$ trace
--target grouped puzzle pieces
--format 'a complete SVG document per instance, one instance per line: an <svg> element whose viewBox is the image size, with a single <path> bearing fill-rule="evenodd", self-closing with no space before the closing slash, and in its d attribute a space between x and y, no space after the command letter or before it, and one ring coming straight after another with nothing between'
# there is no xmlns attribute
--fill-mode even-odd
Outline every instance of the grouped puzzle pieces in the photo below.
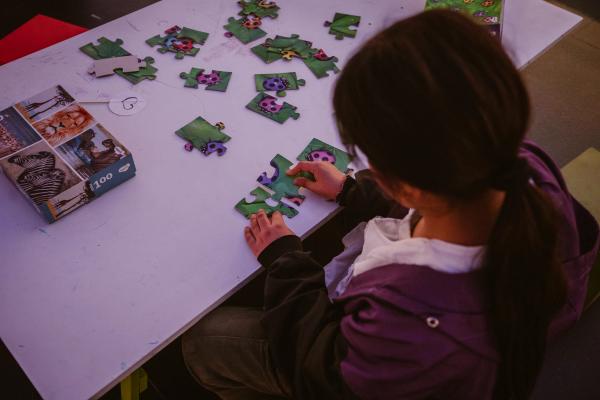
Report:
<svg viewBox="0 0 600 400"><path fill-rule="evenodd" d="M238 3L242 8L239 14L241 18L237 19L233 17L228 18L228 22L224 27L226 31L225 36L230 37L234 36L243 43L246 44L265 36L266 32L260 28L264 17L277 18L279 9L280 9L275 2L264 0L251 0L249 1L239 1Z"/></svg>
<svg viewBox="0 0 600 400"><path fill-rule="evenodd" d="M341 40L345 37L355 38L357 31L356 29L349 29L352 27L358 27L360 22L361 17L359 16L352 15L340 13L335 13L333 21L326 21L323 26L329 27L329 34L335 35L335 39Z"/></svg>
<svg viewBox="0 0 600 400"><path fill-rule="evenodd" d="M263 210L269 215L276 211L278 211L290 218L297 216L299 212L295 209L280 202L273 206L266 202L270 198L270 194L262 188L255 188L250 194L255 197L253 201L249 202L245 199L240 200L235 206L234 208L246 218L250 218L251 215Z"/></svg>
<svg viewBox="0 0 600 400"><path fill-rule="evenodd" d="M81 51L90 57L95 60L109 59L109 58L130 56L132 55L120 46L124 43L120 38L113 41L101 36L97 41L97 45L89 43L79 48ZM131 83L136 84L146 79L150 80L154 80L156 77L155 73L159 70L152 66L154 59L150 57L143 58L144 66L140 65L138 71L125 72L121 69L115 69L114 72L118 75L126 79Z"/></svg>
<svg viewBox="0 0 600 400"><path fill-rule="evenodd" d="M289 72L287 73L257 74L255 76L256 91L275 91L277 96L282 97L286 95L286 90L298 90L300 86L305 86L305 80L297 78L296 72Z"/></svg>
<svg viewBox="0 0 600 400"><path fill-rule="evenodd" d="M269 176L267 172L263 172L256 181L274 191L274 193L271 197L275 200L280 200L284 198L299 206L300 206L305 199L305 196L299 193L299 187L294 184L294 178L287 175L286 171L294 164L278 153L270 162L270 164L274 170L273 174Z"/></svg>
<svg viewBox="0 0 600 400"><path fill-rule="evenodd" d="M199 48L194 45L203 45L210 34L185 27L173 26L165 31L165 36L156 35L151 38L146 40L146 43L151 46L161 46L156 50L161 53L171 52L175 53L175 59L182 59L186 56L194 56L199 52Z"/></svg>
<svg viewBox="0 0 600 400"><path fill-rule="evenodd" d="M227 150L223 143L230 141L231 137L221 131L226 127L220 121L213 126L201 117L198 117L175 132L180 137L188 141L185 146L186 150L190 151L194 148L198 149L206 156L215 153L219 156L224 155Z"/></svg>
<svg viewBox="0 0 600 400"><path fill-rule="evenodd" d="M294 58L300 58L310 70L314 73L317 78L328 77L328 70L338 74L339 69L335 63L338 61L337 57L327 55L323 49L312 48L312 42L301 39L296 33L288 37L278 35L272 39L268 38L264 43L256 46L250 50L267 64L283 59L288 62Z"/></svg>
<svg viewBox="0 0 600 400"><path fill-rule="evenodd" d="M270 176L264 171L257 179L258 183L271 190L272 194L259 186L250 193L256 198L252 203L243 198L235 205L235 209L247 218L262 209L268 214L278 211L292 219L298 214L298 210L282 202L283 198L299 207L304 202L305 196L299 193L300 188L294 184L294 179L300 176L314 179L311 174L301 173L296 176L288 176L286 173L293 163L278 153L270 162L275 172ZM314 138L298 156L297 161L319 161L330 162L339 170L346 173L350 162L350 156L345 152L318 139Z"/></svg>
<svg viewBox="0 0 600 400"><path fill-rule="evenodd" d="M283 104L278 104L276 97L271 96L261 91L258 95L247 104L246 107L251 110L270 119L282 124L290 118L297 120L301 115L295 111L298 108L284 101Z"/></svg>
<svg viewBox="0 0 600 400"><path fill-rule="evenodd" d="M199 84L206 85L205 90L225 92L228 86L232 73L230 72L213 70L209 73L205 73L205 69L193 67L189 73L181 72L179 77L185 80L184 86L198 89Z"/></svg>

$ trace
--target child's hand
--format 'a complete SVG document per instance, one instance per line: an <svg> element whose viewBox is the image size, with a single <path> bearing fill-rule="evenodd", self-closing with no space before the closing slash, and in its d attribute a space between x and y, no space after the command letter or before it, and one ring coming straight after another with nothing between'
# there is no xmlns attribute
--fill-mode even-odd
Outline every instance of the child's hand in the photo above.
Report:
<svg viewBox="0 0 600 400"><path fill-rule="evenodd" d="M250 226L245 228L244 233L245 239L254 255L258 257L262 252L266 248L274 241L282 237L295 234L286 226L281 213L277 211L272 214L271 219L270 220L264 210L260 210L257 214L252 214L250 218Z"/></svg>
<svg viewBox="0 0 600 400"><path fill-rule="evenodd" d="M302 172L310 172L314 177L314 181L304 177L299 177L294 180L295 185L306 188L315 193L329 200L334 200L342 190L344 183L346 179L346 175L341 172L332 164L328 162L318 161L309 162L305 161L301 161L291 169L287 171L287 175L294 176Z"/></svg>

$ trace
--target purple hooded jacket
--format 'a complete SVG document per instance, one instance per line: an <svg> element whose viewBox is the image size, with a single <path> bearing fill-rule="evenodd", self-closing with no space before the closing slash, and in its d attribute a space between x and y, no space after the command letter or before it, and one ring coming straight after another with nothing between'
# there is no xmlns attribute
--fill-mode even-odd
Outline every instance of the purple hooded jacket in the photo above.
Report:
<svg viewBox="0 0 600 400"><path fill-rule="evenodd" d="M300 399L345 398L376 399L410 399L433 398L456 399L486 399L492 397L498 358L485 312L481 270L459 274L446 274L424 266L406 265L388 265L375 268L354 277L343 294L332 303L328 299L321 266L302 250L299 237L287 236L273 243L258 258L268 269L265 293L265 316L262 321L267 333L274 363L290 379L295 397ZM570 327L580 317L587 288L587 280L598 250L600 237L597 222L569 193L558 168L542 150L531 142L524 142L520 156L528 161L536 185L549 195L563 217L561 236L563 265L568 281L568 301L551 325L548 337L552 339ZM405 212L387 201L379 193L371 180L359 177L357 182L347 182L341 203L354 218L353 224L379 215L393 215Z"/></svg>

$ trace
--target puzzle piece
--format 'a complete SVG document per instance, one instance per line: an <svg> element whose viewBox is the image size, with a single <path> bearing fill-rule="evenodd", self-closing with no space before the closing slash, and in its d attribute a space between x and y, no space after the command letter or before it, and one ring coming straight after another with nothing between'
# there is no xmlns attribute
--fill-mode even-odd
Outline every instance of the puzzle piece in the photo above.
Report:
<svg viewBox="0 0 600 400"><path fill-rule="evenodd" d="M165 36L156 35L151 38L146 40L146 43L151 46L161 46L156 50L161 53L171 52L175 53L175 59L182 59L186 56L194 56L199 52L199 48L193 45L204 45L209 35L208 33L184 27L175 26L165 31Z"/></svg>
<svg viewBox="0 0 600 400"><path fill-rule="evenodd" d="M310 56L312 44L311 42L300 39L298 34L293 34L289 37L277 35L274 39L268 39L263 43L252 48L251 51L268 64L281 59L288 61L295 57L300 58L306 58Z"/></svg>
<svg viewBox="0 0 600 400"><path fill-rule="evenodd" d="M247 108L270 119L282 124L289 118L296 119L300 118L300 114L295 111L298 108L286 102L277 105L276 98L261 91L246 107Z"/></svg>
<svg viewBox="0 0 600 400"><path fill-rule="evenodd" d="M260 0L256 0L244 1L242 0L237 3L243 8L238 15L248 15L252 14L261 18L268 17L275 19L278 16L278 12L280 9L274 1Z"/></svg>
<svg viewBox="0 0 600 400"><path fill-rule="evenodd" d="M286 176L286 171L294 164L278 153L270 162L270 164L274 169L274 173L269 177L265 171L258 177L257 181L261 184L269 188L275 192L271 197L275 200L280 200L284 198L299 206L300 206L305 199L305 196L299 193L299 187L293 183L295 177Z"/></svg>
<svg viewBox="0 0 600 400"><path fill-rule="evenodd" d="M335 62L338 62L338 58L333 56L327 56L323 49L312 49L311 56L304 59L303 60L305 64L315 75L318 79L329 76L327 72L332 71L337 74L341 70L336 66Z"/></svg>
<svg viewBox="0 0 600 400"><path fill-rule="evenodd" d="M329 29L329 34L335 35L336 40L341 40L345 37L355 38L357 32L356 29L350 29L350 27L358 27L360 22L361 16L350 15L341 13L335 13L334 17L333 22L327 21L323 24L331 29Z"/></svg>
<svg viewBox="0 0 600 400"><path fill-rule="evenodd" d="M300 161L323 161L332 163L338 170L344 173L348 172L348 166L351 160L350 155L347 153L318 139L313 138L310 142L297 158Z"/></svg>
<svg viewBox="0 0 600 400"><path fill-rule="evenodd" d="M199 84L206 85L205 91L206 90L225 92L228 86L232 73L224 71L218 71L214 70L210 73L204 73L204 69L193 67L189 73L181 72L179 77L186 80L184 86L197 89Z"/></svg>
<svg viewBox="0 0 600 400"><path fill-rule="evenodd" d="M129 55L130 56L115 57L97 60L92 65L88 71L88 73L95 75L97 78L114 74L116 69L121 69L124 73L140 71L139 69L147 66L146 62L139 59L137 56Z"/></svg>
<svg viewBox="0 0 600 400"><path fill-rule="evenodd" d="M298 90L300 86L305 86L305 80L297 78L296 72L289 72L287 73L255 74L255 79L256 91L276 91L276 95L283 98L286 94L285 90Z"/></svg>
<svg viewBox="0 0 600 400"><path fill-rule="evenodd" d="M269 215L276 211L278 211L289 218L293 218L298 214L297 210L280 202L275 206L270 205L265 201L271 197L268 192L261 188L255 188L250 194L254 196L256 200L249 202L245 199L240 200L235 206L234 208L248 219L251 215L256 213L262 209Z"/></svg>
<svg viewBox="0 0 600 400"><path fill-rule="evenodd" d="M207 156L213 153L217 153L218 157L224 155L227 149L223 144L232 138L221 131L226 127L220 122L213 126L201 117L197 117L197 118L175 132L179 136L188 141L185 146L186 150L191 151L193 146Z"/></svg>
<svg viewBox="0 0 600 400"><path fill-rule="evenodd" d="M249 15L236 20L233 16L228 19L228 23L224 27L227 31L224 36L230 37L234 36L239 39L242 43L246 44L265 36L266 32L259 28L262 23L261 17Z"/></svg>
<svg viewBox="0 0 600 400"><path fill-rule="evenodd" d="M99 37L97 46L89 43L81 47L80 50L81 51L95 60L98 60L116 57L130 56L131 54L122 48L123 41L117 38L114 42L104 37ZM150 57L147 57L143 60L147 66L141 67L135 72L124 72L118 68L114 73L126 79L135 85L145 79L152 80L156 78L155 73L159 70L152 66L154 59Z"/></svg>

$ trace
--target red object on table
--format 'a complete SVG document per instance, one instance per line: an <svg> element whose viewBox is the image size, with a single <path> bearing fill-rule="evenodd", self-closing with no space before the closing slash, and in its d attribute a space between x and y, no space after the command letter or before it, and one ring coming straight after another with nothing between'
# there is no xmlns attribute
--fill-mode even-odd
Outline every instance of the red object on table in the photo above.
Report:
<svg viewBox="0 0 600 400"><path fill-rule="evenodd" d="M86 31L85 28L58 20L41 14L38 14L21 26L0 40L0 65L7 63L62 41Z"/></svg>

